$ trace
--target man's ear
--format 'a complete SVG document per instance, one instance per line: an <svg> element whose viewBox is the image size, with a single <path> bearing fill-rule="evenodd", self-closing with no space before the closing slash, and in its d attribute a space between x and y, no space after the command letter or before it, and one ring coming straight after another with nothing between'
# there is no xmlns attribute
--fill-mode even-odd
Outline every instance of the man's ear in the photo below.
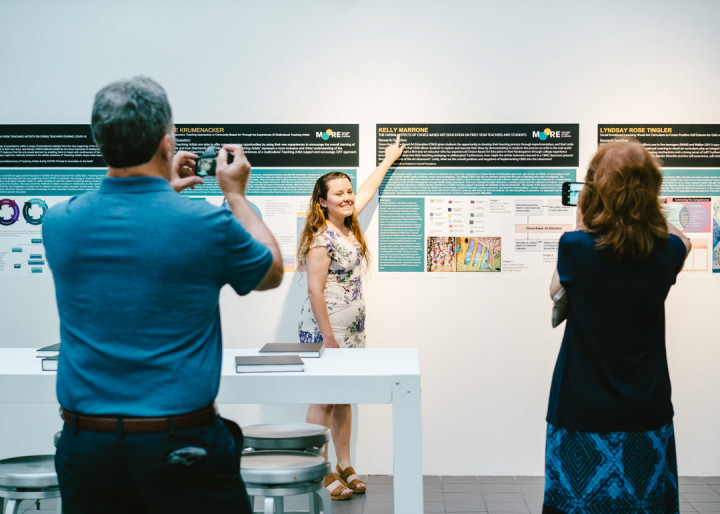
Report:
<svg viewBox="0 0 720 514"><path fill-rule="evenodd" d="M174 136L168 133L166 133L162 138L160 142L158 147L158 151L163 160L165 160L171 163L175 152L175 143Z"/></svg>

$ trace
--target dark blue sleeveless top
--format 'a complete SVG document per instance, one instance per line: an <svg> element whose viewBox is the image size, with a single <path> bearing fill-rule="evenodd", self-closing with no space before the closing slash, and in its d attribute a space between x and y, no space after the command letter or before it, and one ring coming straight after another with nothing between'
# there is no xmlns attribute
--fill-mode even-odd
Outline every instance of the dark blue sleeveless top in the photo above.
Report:
<svg viewBox="0 0 720 514"><path fill-rule="evenodd" d="M574 231L563 234L559 243L558 270L560 281L567 290L569 305L564 336L553 375L547 418L555 426L587 432L645 431L659 428L672 420L671 388L666 357L664 301L686 257L686 249L679 237L671 234L667 245L658 244L647 259L638 263L617 262L608 250L596 251L594 239L585 231Z"/></svg>

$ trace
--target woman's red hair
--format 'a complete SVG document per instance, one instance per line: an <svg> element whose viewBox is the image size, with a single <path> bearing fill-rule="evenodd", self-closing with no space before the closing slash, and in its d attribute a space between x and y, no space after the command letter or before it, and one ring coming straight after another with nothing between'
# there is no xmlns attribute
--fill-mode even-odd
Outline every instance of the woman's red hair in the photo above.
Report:
<svg viewBox="0 0 720 514"><path fill-rule="evenodd" d="M641 261L649 256L656 244L666 244L669 238L666 220L662 213L659 196L663 178L658 161L639 142L611 142L601 147L591 161L586 177L585 186L580 196L579 205L583 222L588 232L596 237L597 249L608 249L617 260L633 262Z"/></svg>

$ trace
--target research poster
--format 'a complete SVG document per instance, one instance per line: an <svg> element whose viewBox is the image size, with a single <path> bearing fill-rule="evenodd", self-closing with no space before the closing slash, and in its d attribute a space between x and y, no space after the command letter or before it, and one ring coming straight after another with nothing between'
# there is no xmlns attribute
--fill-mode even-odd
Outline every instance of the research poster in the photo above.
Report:
<svg viewBox="0 0 720 514"><path fill-rule="evenodd" d="M720 273L720 259L718 254L720 249L720 124L603 124L598 126L598 143L603 144L615 140L637 140L661 161L664 176L661 197L668 220L691 239L693 247L684 267L684 276L693 275L702 276L711 273Z"/></svg>
<svg viewBox="0 0 720 514"><path fill-rule="evenodd" d="M242 144L253 169L247 192L251 204L275 235L281 248L286 271L294 269L298 235L303 225L309 199L316 179L330 170L345 171L355 184L359 155L358 124L180 124L175 127L177 149L202 154L208 147L226 144ZM42 243L42 222L47 210L55 204L74 196L98 188L106 172L102 156L93 141L89 125L0 125L0 277L40 277L49 275ZM222 204L222 194L214 177L206 177L205 184L181 193L199 201L209 201L218 205Z"/></svg>
<svg viewBox="0 0 720 514"><path fill-rule="evenodd" d="M414 124L377 124L376 129L376 153L378 163L383 159L385 147L394 142L398 134L407 148L382 182L379 193L379 263L379 272L451 273L488 273L521 274L525 276L549 276L556 264L558 241L562 233L574 228L574 209L561 204L561 184L566 181L575 181L578 163L579 124Z"/></svg>

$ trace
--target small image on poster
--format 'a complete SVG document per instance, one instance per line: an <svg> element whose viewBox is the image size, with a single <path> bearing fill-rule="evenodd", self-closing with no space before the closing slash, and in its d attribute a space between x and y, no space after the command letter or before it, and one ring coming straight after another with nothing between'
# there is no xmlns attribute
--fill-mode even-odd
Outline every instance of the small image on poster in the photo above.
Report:
<svg viewBox="0 0 720 514"><path fill-rule="evenodd" d="M456 247L455 249L456 238L452 237L429 237L427 240L427 271L432 272L456 272Z"/></svg>
<svg viewBox="0 0 720 514"><path fill-rule="evenodd" d="M712 225L712 202L710 197L668 197L660 200L664 202L663 211L668 221L685 234L691 239L692 249L684 264L683 271L708 272L711 266L708 262L711 254L709 250L709 237Z"/></svg>
<svg viewBox="0 0 720 514"><path fill-rule="evenodd" d="M457 243L457 266L456 268L458 272L501 272L501 237L458 237L456 241Z"/></svg>
<svg viewBox="0 0 720 514"><path fill-rule="evenodd" d="M691 198L671 197L665 199L664 213L669 222L683 232L692 233L708 233L711 229L711 198Z"/></svg>

